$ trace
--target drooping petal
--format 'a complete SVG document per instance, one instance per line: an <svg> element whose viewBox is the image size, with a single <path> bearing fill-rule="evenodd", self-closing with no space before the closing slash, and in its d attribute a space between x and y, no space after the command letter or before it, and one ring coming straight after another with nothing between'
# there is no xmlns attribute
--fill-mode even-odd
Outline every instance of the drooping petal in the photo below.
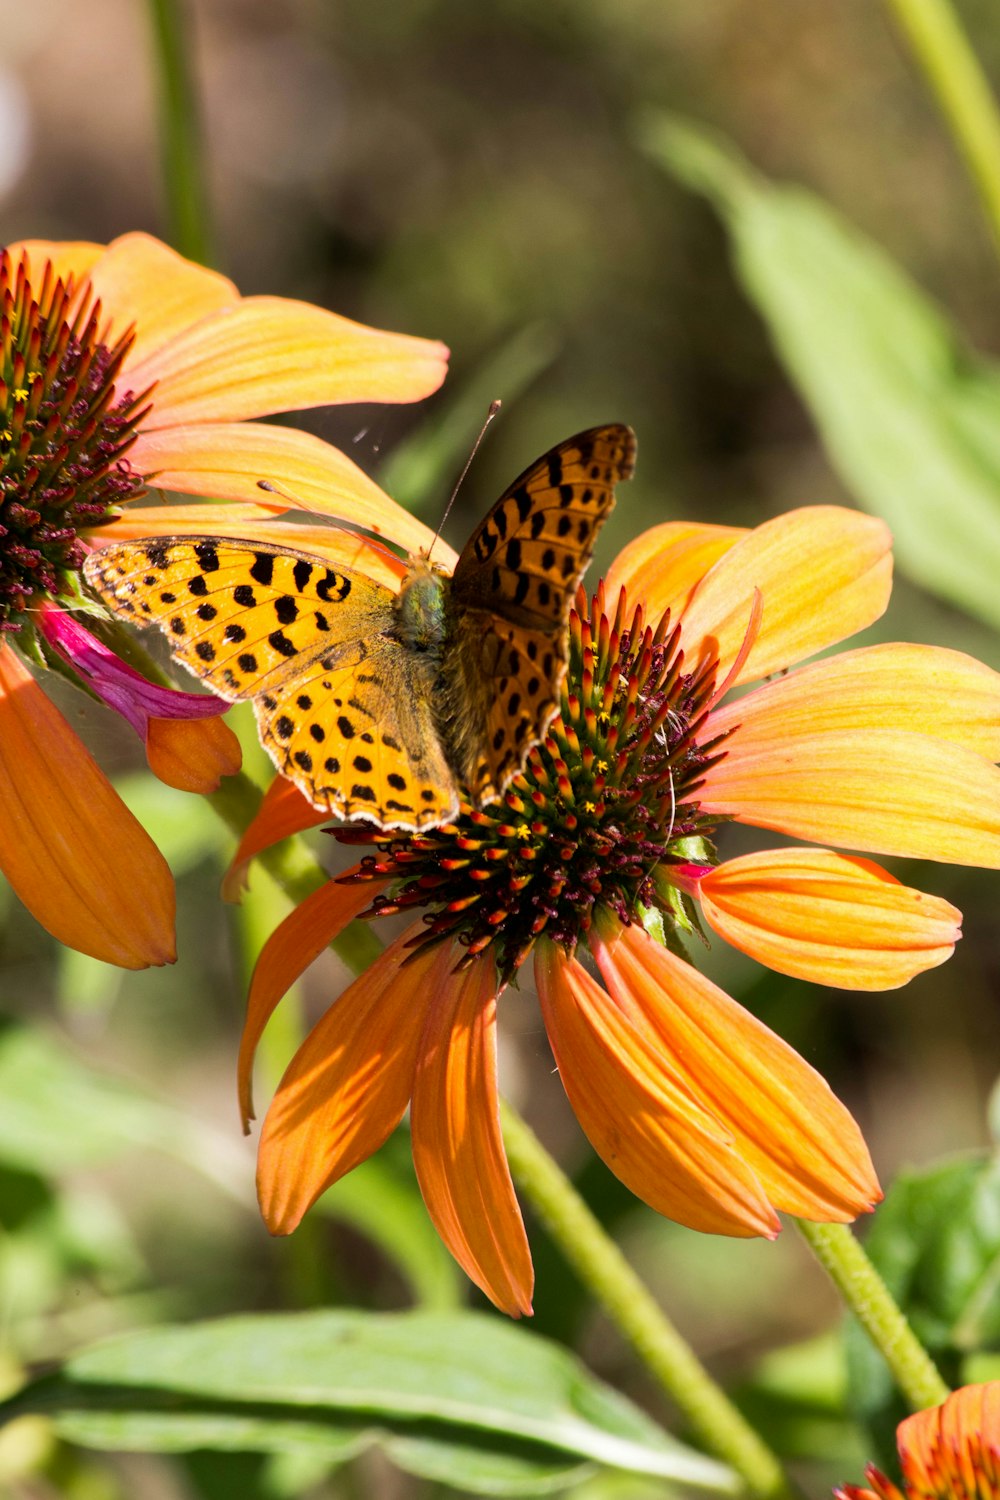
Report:
<svg viewBox="0 0 1000 1500"><path fill-rule="evenodd" d="M346 402L403 402L419 400L437 390L445 375L447 352L442 344L420 338L375 330L306 303L274 297L250 297L198 323L138 363L131 364L127 375L137 390L156 382L153 410L143 423L145 431L193 422L239 421L278 412Z"/></svg>
<svg viewBox="0 0 1000 1500"><path fill-rule="evenodd" d="M414 1164L423 1197L439 1235L470 1278L503 1311L514 1317L530 1314L533 1273L528 1243L509 1171L500 1128L496 1065L496 1023L497 973L491 957L484 956L459 973L452 972L461 950L442 944L431 983L431 998L416 1068L411 1109L411 1130Z"/></svg>
<svg viewBox="0 0 1000 1500"><path fill-rule="evenodd" d="M941 899L907 887L869 860L852 858L823 849L778 849L738 857L711 870L699 881L698 892L705 920L721 937L769 968L810 981L848 989L879 990L897 987L950 957L960 933L961 913Z"/></svg>
<svg viewBox="0 0 1000 1500"><path fill-rule="evenodd" d="M731 1131L738 1151L757 1176L775 1208L807 1218L842 1223L871 1208L882 1197L865 1143L855 1122L824 1081L794 1050L690 965L669 952L638 926L623 928L602 917L591 943L602 975L615 1001L629 1015L640 1013L686 1081L692 1095Z"/></svg>
<svg viewBox="0 0 1000 1500"><path fill-rule="evenodd" d="M372 899L379 887L376 883L343 884L330 879L296 906L269 936L258 957L251 980L237 1066L239 1103L244 1132L249 1133L249 1122L255 1117L252 1100L252 1068L260 1038L277 1004L301 975Z"/></svg>
<svg viewBox="0 0 1000 1500"><path fill-rule="evenodd" d="M699 797L704 810L820 843L879 853L1000 868L1000 771L971 750L920 734L889 730L808 734L784 733L779 725L746 718L725 744L726 756L706 773Z"/></svg>
<svg viewBox="0 0 1000 1500"><path fill-rule="evenodd" d="M625 588L630 602L644 602L647 620L654 624L669 607L675 617L684 614L694 590L708 571L735 543L748 534L746 528L673 521L649 528L625 546L611 565L605 579L605 594L613 608L621 588Z"/></svg>
<svg viewBox="0 0 1000 1500"><path fill-rule="evenodd" d="M565 1091L586 1135L607 1165L635 1194L663 1215L701 1231L737 1236L776 1236L780 1225L763 1188L727 1127L693 1091L669 1053L665 1051L634 1005L627 1009L616 1003L575 959L568 958L553 944L543 941L536 947L535 975L546 1028Z"/></svg>
<svg viewBox="0 0 1000 1500"><path fill-rule="evenodd" d="M111 335L115 340L131 326L136 333L120 383L141 391L149 382L148 376L136 379L133 370L200 321L239 304L240 295L233 283L218 273L186 259L165 244L142 232L130 232L112 241L102 255L89 267L90 282L112 324Z"/></svg>
<svg viewBox="0 0 1000 1500"><path fill-rule="evenodd" d="M148 722L145 745L149 767L160 781L177 789L207 795L219 789L221 777L233 775L241 769L242 757L240 742L232 730L220 718L192 719L150 717Z"/></svg>
<svg viewBox="0 0 1000 1500"><path fill-rule="evenodd" d="M961 1388L948 1397L942 1405L918 1412L902 1422L897 1431L899 1453L908 1495L913 1500L991 1500L1000 1500L1000 1380Z"/></svg>
<svg viewBox="0 0 1000 1500"><path fill-rule="evenodd" d="M802 667L788 676L763 685L712 713L707 734L725 733L738 724L753 720L753 732L779 739L793 733L815 733L839 730L895 729L912 731L965 746L993 762L1000 760L1000 674L964 653L923 644L882 644L847 652Z"/></svg>
<svg viewBox="0 0 1000 1500"><path fill-rule="evenodd" d="M135 969L174 961L174 886L164 858L98 768L91 756L9 646L0 646L0 868L24 904L47 930L62 943L120 967Z"/></svg>
<svg viewBox="0 0 1000 1500"><path fill-rule="evenodd" d="M793 510L759 526L730 548L705 576L683 614L685 658L694 662L704 648L719 653L719 679L725 676L744 639L756 588L763 598L763 625L738 679L747 683L792 665L872 624L885 610L891 590L891 534L879 519L832 505Z"/></svg>
<svg viewBox="0 0 1000 1500"><path fill-rule="evenodd" d="M427 549L434 537L431 530L387 495L364 471L336 448L307 432L258 423L206 422L184 427L171 427L141 431L129 454L129 463L160 489L262 503L266 495L257 485L263 479L286 491L301 509L337 517L386 536L411 553Z"/></svg>
<svg viewBox="0 0 1000 1500"><path fill-rule="evenodd" d="M263 1217L272 1234L290 1233L319 1194L381 1146L401 1119L409 1100L429 993L430 978L439 955L432 949L415 953L404 945L423 928L418 926L405 933L339 997L312 1030L287 1069L263 1124L258 1161L258 1191Z"/></svg>
<svg viewBox="0 0 1000 1500"><path fill-rule="evenodd" d="M329 821L330 814L313 806L292 782L278 774L270 784L255 815L245 830L222 884L222 894L225 901L237 902L247 882L247 871L252 858L285 838Z"/></svg>

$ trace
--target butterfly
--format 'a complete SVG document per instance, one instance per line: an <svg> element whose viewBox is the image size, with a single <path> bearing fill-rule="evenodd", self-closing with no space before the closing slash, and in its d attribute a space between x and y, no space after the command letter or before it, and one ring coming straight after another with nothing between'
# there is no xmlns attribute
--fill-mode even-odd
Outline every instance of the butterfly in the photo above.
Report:
<svg viewBox="0 0 1000 1500"><path fill-rule="evenodd" d="M138 625L156 624L167 637L173 656L221 698L253 701L262 742L277 767L315 806L343 819L367 818L384 828L429 829L452 820L463 796L476 807L498 798L557 711L568 658L567 623L574 594L592 554L597 534L615 503L614 485L632 475L636 441L630 428L616 423L581 432L540 457L502 494L466 544L451 576L423 554L410 558L398 593L362 572L289 547L206 536L157 538L111 545L89 555L84 568L87 581L112 611Z"/></svg>

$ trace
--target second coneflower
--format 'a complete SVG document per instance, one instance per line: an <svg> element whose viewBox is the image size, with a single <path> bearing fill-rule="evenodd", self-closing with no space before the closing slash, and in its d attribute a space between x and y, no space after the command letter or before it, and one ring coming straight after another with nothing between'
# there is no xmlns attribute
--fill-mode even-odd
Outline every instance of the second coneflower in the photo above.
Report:
<svg viewBox="0 0 1000 1500"><path fill-rule="evenodd" d="M271 1231L289 1233L321 1192L379 1148L410 1106L414 1164L430 1214L449 1249L495 1304L515 1315L531 1310L532 1264L499 1130L495 1028L498 996L529 956L561 1082L594 1148L635 1193L666 1216L706 1232L774 1236L779 1212L843 1222L872 1207L881 1192L858 1126L815 1071L781 1040L687 962L682 944L698 920L773 969L831 985L875 989L899 985L952 953L960 915L945 902L903 885L872 861L825 847L785 847L719 862L710 838L719 825L736 820L827 845L1000 866L1000 676L955 652L899 644L828 657L722 704L728 690L784 669L867 626L883 612L891 589L890 536L878 520L826 506L789 513L751 532L673 524L648 532L623 552L590 605L580 596L560 714L501 801L420 837L347 829L344 840L375 845L352 871L320 889L281 925L263 949L252 983L240 1062L241 1109L251 1118L250 1075L256 1043L281 994L352 917L411 913L420 919L335 1001L295 1054L265 1118L259 1152L259 1196ZM241 848L240 859L320 817L279 782Z"/></svg>

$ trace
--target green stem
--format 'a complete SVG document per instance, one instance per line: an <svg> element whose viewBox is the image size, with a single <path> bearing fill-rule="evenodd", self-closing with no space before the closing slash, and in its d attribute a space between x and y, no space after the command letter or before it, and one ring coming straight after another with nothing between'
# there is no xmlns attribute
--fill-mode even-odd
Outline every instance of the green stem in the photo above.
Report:
<svg viewBox="0 0 1000 1500"><path fill-rule="evenodd" d="M949 1395L949 1389L888 1290L881 1276L848 1226L840 1224L820 1224L799 1220L797 1227L886 1362L900 1390L914 1411L940 1404Z"/></svg>
<svg viewBox="0 0 1000 1500"><path fill-rule="evenodd" d="M504 1101L501 1106L504 1140L513 1175L564 1255L706 1446L738 1472L752 1495L777 1500L792 1493L778 1460L697 1359L618 1248L520 1116Z"/></svg>
<svg viewBox="0 0 1000 1500"><path fill-rule="evenodd" d="M907 40L938 103L953 138L978 191L993 233L996 248L1000 251L1000 116L993 93L949 0L886 0Z"/></svg>
<svg viewBox="0 0 1000 1500"><path fill-rule="evenodd" d="M183 0L148 0L158 81L161 151L171 243L184 256L208 266L213 263L207 190L204 177L199 110L186 44Z"/></svg>

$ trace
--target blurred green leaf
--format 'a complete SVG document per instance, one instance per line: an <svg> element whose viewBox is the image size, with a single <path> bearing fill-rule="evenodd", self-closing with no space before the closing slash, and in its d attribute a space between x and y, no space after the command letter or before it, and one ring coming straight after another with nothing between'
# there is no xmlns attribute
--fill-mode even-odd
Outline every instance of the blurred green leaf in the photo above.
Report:
<svg viewBox="0 0 1000 1500"><path fill-rule="evenodd" d="M732 1471L679 1444L629 1402L589 1374L567 1351L519 1328L479 1314L321 1312L295 1315L247 1316L140 1333L86 1350L69 1361L60 1374L38 1382L8 1404L7 1415L36 1411L53 1416L61 1433L91 1446L176 1451L192 1447L271 1450L326 1445L332 1461L340 1461L377 1434L402 1466L477 1493L516 1494L565 1485L581 1476L581 1463L598 1463L722 1493L736 1493L740 1486Z"/></svg>
<svg viewBox="0 0 1000 1500"><path fill-rule="evenodd" d="M1000 1158L976 1152L900 1176L887 1194L866 1240L866 1250L949 1384L958 1384L965 1378L964 1365L972 1356L1000 1348ZM849 1324L847 1348L851 1403L869 1426L886 1462L893 1461L895 1424L906 1414L883 1361L857 1326Z"/></svg>
<svg viewBox="0 0 1000 1500"><path fill-rule="evenodd" d="M968 349L942 313L881 250L816 197L796 188L776 187L750 167L727 143L689 123L658 112L643 117L642 140L647 152L687 186L711 199L731 236L737 274L771 334L779 354L820 428L830 459L857 500L890 522L900 564L920 583L997 627L1000 619L1000 370Z"/></svg>
<svg viewBox="0 0 1000 1500"><path fill-rule="evenodd" d="M399 503L420 516L427 513L431 524L439 523L448 496L493 400L499 397L506 404L513 403L556 358L560 346L554 333L543 325L532 324L512 334L462 387L450 388L440 420L426 423L396 447L379 472L380 483Z"/></svg>

